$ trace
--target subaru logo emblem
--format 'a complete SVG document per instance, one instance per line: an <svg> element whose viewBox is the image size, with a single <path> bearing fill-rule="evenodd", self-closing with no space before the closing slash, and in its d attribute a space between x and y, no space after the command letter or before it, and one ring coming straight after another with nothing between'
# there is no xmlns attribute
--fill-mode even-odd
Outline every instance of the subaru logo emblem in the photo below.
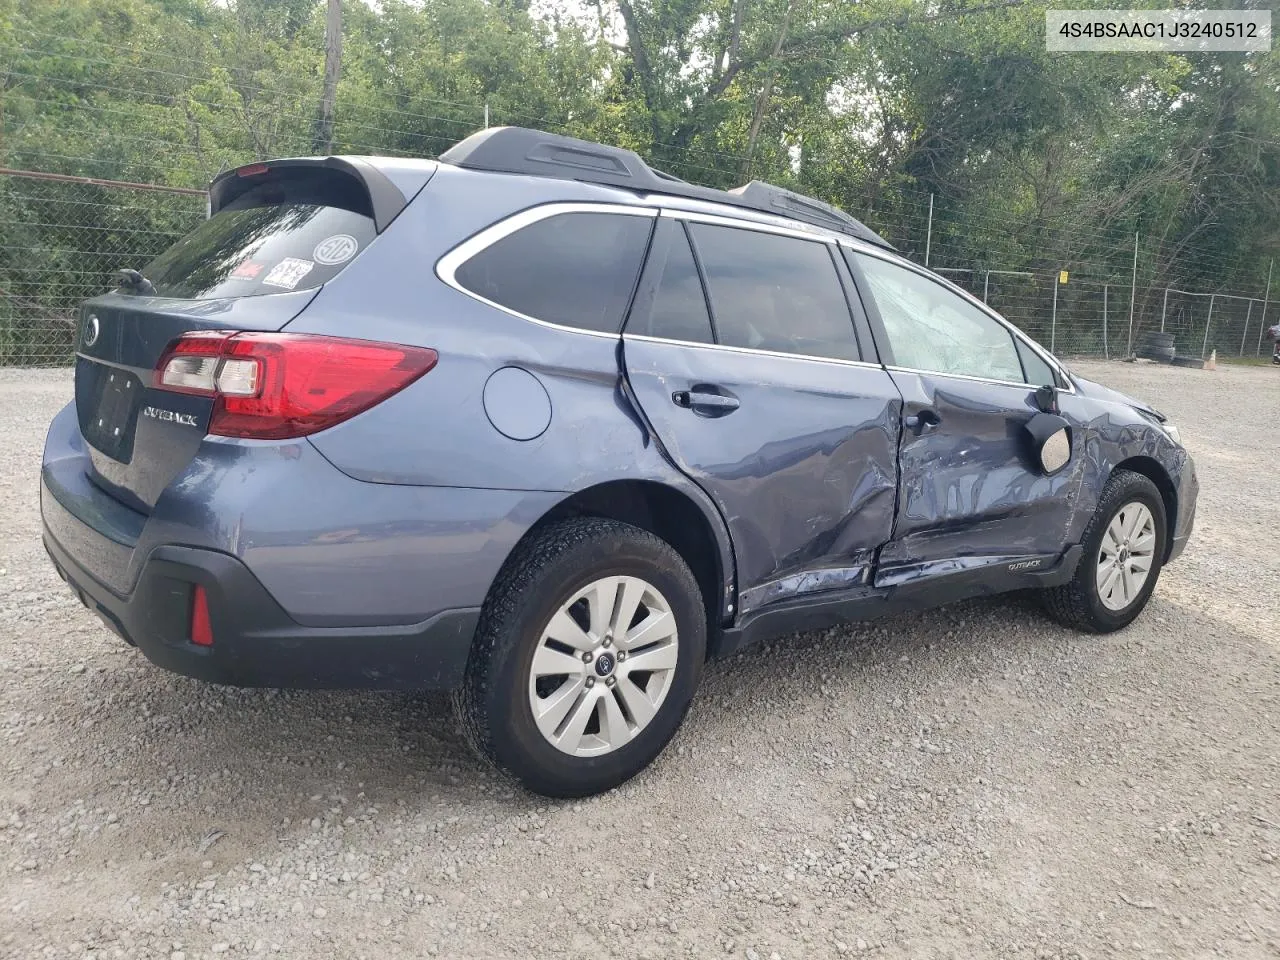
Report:
<svg viewBox="0 0 1280 960"><path fill-rule="evenodd" d="M602 677L607 677L613 672L615 665L615 660L613 655L609 653L602 653L595 659L595 668L598 675Z"/></svg>
<svg viewBox="0 0 1280 960"><path fill-rule="evenodd" d="M91 347L95 345L99 338L100 332L100 323L98 317L94 314L89 314L85 319L82 342L85 347Z"/></svg>

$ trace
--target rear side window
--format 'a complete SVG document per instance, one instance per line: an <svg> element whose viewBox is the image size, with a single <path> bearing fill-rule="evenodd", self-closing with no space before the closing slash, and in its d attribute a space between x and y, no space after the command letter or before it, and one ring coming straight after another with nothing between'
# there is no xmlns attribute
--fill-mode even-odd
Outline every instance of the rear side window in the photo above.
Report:
<svg viewBox="0 0 1280 960"><path fill-rule="evenodd" d="M708 284L717 336L720 344L844 360L860 360L850 312L831 254L824 243L735 228L696 223L689 225Z"/></svg>
<svg viewBox="0 0 1280 960"><path fill-rule="evenodd" d="M272 177L250 187L193 232L152 261L142 271L160 297L194 299L252 296L314 288L332 279L376 237L376 230L366 196L351 177L299 175L288 177Z"/></svg>
<svg viewBox="0 0 1280 960"><path fill-rule="evenodd" d="M455 271L455 279L462 287L493 303L535 319L591 331L618 333L634 288L653 224L653 218L613 213L563 213L540 220L501 239L470 258Z"/></svg>
<svg viewBox="0 0 1280 960"><path fill-rule="evenodd" d="M684 227L681 223L671 220L660 222L658 229L668 231L671 235L663 256L652 256L648 269L656 274L651 302L646 306L638 302L627 330L632 333L696 343L712 343L714 338L702 285ZM647 277L641 288L650 287ZM663 245L655 240L655 250Z"/></svg>

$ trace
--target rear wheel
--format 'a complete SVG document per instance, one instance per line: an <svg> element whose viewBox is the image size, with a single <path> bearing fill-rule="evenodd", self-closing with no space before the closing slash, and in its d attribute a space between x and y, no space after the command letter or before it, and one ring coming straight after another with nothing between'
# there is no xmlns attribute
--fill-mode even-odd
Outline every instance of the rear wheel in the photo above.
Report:
<svg viewBox="0 0 1280 960"><path fill-rule="evenodd" d="M1044 590L1043 599L1049 613L1065 625L1091 632L1110 632L1128 625L1141 613L1153 592L1162 567L1167 534L1165 510L1161 494L1149 477L1120 469L1108 481L1083 539L1084 551L1073 579L1064 585Z"/></svg>
<svg viewBox="0 0 1280 960"><path fill-rule="evenodd" d="M679 554L667 543L640 528L599 518L577 518L550 525L516 550L497 580L484 608L458 703L461 721L476 748L535 792L562 797L582 796L609 789L637 774L661 752L681 723L696 688L706 648L705 612L697 582Z"/></svg>

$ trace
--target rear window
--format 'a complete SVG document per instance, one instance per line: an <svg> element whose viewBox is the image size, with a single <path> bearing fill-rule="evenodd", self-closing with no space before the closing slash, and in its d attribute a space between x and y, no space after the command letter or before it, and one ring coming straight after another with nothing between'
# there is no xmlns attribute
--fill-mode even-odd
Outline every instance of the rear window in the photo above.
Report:
<svg viewBox="0 0 1280 960"><path fill-rule="evenodd" d="M309 177L267 180L248 189L189 235L168 249L142 271L160 297L207 299L261 295L313 288L333 279L377 234L366 199L346 184L326 186Z"/></svg>
<svg viewBox="0 0 1280 960"><path fill-rule="evenodd" d="M586 212L558 214L538 221L491 244L463 264L454 272L457 282L466 289L491 302L534 319L597 332L618 333L630 302L654 220L648 216Z"/></svg>

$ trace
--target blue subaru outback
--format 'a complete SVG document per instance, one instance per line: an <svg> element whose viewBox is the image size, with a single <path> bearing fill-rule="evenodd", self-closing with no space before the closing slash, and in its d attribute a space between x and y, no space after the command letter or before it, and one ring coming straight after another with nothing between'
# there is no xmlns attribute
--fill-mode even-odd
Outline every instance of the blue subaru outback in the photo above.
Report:
<svg viewBox="0 0 1280 960"><path fill-rule="evenodd" d="M213 181L208 221L140 271L122 271L120 288L83 305L78 331L74 398L49 429L40 486L45 543L55 566L82 601L158 666L219 684L455 691L463 726L481 751L535 791L568 797L606 790L646 767L681 725L705 660L771 636L1009 590L1035 588L1057 620L1089 632L1115 631L1136 618L1192 531L1198 481L1175 428L1152 408L1076 376L985 305L898 255L877 235L838 209L759 181L722 193L655 172L632 152L516 127L471 136L435 161L341 156L253 163Z"/></svg>

